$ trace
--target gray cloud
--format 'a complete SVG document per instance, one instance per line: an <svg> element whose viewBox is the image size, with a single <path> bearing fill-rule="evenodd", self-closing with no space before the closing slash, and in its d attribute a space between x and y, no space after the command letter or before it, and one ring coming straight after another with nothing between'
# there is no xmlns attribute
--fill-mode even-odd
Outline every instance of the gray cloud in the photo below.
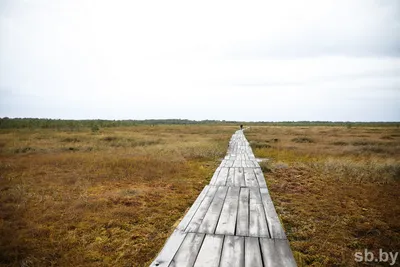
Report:
<svg viewBox="0 0 400 267"><path fill-rule="evenodd" d="M0 2L0 89L0 116L50 116L72 118L152 118L185 117L193 119L294 120L400 120L400 92L400 1L345 0L329 1L254 1L244 2L207 0L195 3L185 1L151 2L97 0L96 2L82 0L38 1L4 0Z"/></svg>

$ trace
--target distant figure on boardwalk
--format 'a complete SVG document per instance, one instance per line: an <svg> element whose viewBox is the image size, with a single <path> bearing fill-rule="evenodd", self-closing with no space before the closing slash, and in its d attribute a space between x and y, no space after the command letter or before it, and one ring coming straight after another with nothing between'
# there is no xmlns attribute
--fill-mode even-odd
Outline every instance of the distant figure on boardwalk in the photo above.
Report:
<svg viewBox="0 0 400 267"><path fill-rule="evenodd" d="M243 130L243 125L240 125L240 129Z"/></svg>

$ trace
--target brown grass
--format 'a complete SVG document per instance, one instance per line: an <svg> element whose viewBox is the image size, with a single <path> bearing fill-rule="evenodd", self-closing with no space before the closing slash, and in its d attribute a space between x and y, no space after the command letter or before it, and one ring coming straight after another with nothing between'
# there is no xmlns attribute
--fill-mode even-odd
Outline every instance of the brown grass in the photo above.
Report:
<svg viewBox="0 0 400 267"><path fill-rule="evenodd" d="M268 158L262 165L273 200L283 223L299 266L358 266L354 259L354 253L366 249L377 252L380 248L388 252L398 252L400 248L400 132L399 128L381 127L355 127L351 128L341 127L253 127L246 134L257 157Z"/></svg>
<svg viewBox="0 0 400 267"><path fill-rule="evenodd" d="M51 130L3 130L0 135L0 266L147 266L162 247L174 224L184 213L210 179L221 158L225 155L228 141L235 128L227 126L136 126L138 127L104 129L94 134L88 130L70 132Z"/></svg>
<svg viewBox="0 0 400 267"><path fill-rule="evenodd" d="M226 152L228 141L235 128L227 126L139 126L135 127L103 129L93 134L90 130L72 131L40 130L1 130L0 136L0 266L148 266L163 245L173 225L193 202L212 174ZM272 159L261 164L276 207L289 238L299 266L355 266L354 253L367 248L371 250L399 251L400 245L400 132L398 128L382 127L254 127L245 132L257 157Z"/></svg>

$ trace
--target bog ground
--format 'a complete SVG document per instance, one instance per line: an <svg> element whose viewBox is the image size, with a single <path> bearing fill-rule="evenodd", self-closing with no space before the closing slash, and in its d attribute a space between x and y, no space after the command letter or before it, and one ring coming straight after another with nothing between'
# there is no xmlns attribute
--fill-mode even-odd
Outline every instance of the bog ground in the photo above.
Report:
<svg viewBox="0 0 400 267"><path fill-rule="evenodd" d="M148 266L163 245L174 225L190 206L210 179L226 152L229 139L238 126L220 125L157 125L112 128L59 130L45 129L1 129L0 137L0 266ZM308 127L273 127L255 126L245 133L257 157L272 159L261 163L271 195L299 265L324 266L355 266L354 253L363 249L393 251L400 250L400 143L400 129L395 127L348 127L344 126Z"/></svg>

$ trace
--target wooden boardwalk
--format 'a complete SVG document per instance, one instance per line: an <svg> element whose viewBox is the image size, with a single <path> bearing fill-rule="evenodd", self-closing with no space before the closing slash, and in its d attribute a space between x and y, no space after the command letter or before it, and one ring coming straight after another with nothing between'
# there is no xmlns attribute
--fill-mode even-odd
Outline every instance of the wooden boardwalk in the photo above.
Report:
<svg viewBox="0 0 400 267"><path fill-rule="evenodd" d="M160 253L150 266L155 267L197 267L201 266L208 267L218 266L237 267L282 266L296 266L291 250L269 194L263 174L245 137L243 131L239 130L232 136L229 146L227 155L215 172L210 182L203 190L182 220L167 241Z"/></svg>

